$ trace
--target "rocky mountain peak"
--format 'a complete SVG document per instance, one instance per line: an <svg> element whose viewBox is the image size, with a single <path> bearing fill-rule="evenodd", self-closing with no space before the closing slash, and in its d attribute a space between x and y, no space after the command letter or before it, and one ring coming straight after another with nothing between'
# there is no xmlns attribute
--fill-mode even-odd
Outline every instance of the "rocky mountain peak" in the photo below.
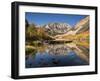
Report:
<svg viewBox="0 0 100 81"><path fill-rule="evenodd" d="M68 32L71 28L71 26L69 24L65 23L50 23L46 25L44 25L44 27L48 33L49 32L51 35L62 34L67 33L67 30Z"/></svg>

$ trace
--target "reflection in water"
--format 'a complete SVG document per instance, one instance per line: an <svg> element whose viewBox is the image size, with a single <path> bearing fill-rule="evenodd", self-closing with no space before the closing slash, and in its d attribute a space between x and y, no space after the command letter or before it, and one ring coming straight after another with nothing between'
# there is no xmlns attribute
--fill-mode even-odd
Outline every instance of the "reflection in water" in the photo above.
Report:
<svg viewBox="0 0 100 81"><path fill-rule="evenodd" d="M27 55L26 53L26 68L42 67L48 67L63 66L71 66L84 65L88 65L89 63L89 48L77 45L73 43L68 43L70 44L56 44L54 45L50 44L52 45L47 45L39 47L35 50L36 51L32 53Z"/></svg>

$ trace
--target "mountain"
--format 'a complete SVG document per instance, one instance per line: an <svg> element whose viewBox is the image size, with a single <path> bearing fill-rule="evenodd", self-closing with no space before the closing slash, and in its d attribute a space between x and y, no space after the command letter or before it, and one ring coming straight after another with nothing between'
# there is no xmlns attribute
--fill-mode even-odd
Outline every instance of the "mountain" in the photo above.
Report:
<svg viewBox="0 0 100 81"><path fill-rule="evenodd" d="M75 34L77 34L85 32L89 30L89 16L87 16L87 17L78 22L75 26Z"/></svg>
<svg viewBox="0 0 100 81"><path fill-rule="evenodd" d="M71 35L69 34L73 35L78 34L88 31L89 31L89 16L87 16L87 17L81 20L75 25L74 29L67 32L66 35Z"/></svg>
<svg viewBox="0 0 100 81"><path fill-rule="evenodd" d="M63 34L67 33L71 28L72 27L68 24L64 23L50 23L45 25L44 24L45 31L49 33L50 35L55 36L53 35Z"/></svg>
<svg viewBox="0 0 100 81"><path fill-rule="evenodd" d="M78 22L77 23L74 28L69 25L70 24L64 23L50 23L46 25L44 25L45 31L49 33L48 34L56 37L56 38L60 36L73 35L79 34L84 32L89 31L89 16L87 16L87 17L83 19Z"/></svg>
<svg viewBox="0 0 100 81"><path fill-rule="evenodd" d="M83 19L76 24L74 28L69 28L69 29L66 33L62 34L59 35L59 34L55 36L56 39L69 38L70 39L76 37L73 35L81 34L87 32L89 32L89 16L87 16L87 17ZM90 33L85 33L88 34Z"/></svg>
<svg viewBox="0 0 100 81"><path fill-rule="evenodd" d="M69 24L65 23L58 23L60 22L56 23L50 23L42 26L34 25L35 24L29 25L26 21L26 26L29 26L27 27L26 28L26 39L35 40L58 40L56 41L61 40L59 41L64 40L69 40L67 41L73 40L77 40L75 39L79 38L77 39L82 38L84 39L89 37L89 16L86 17L78 22L76 24L74 27L71 27Z"/></svg>

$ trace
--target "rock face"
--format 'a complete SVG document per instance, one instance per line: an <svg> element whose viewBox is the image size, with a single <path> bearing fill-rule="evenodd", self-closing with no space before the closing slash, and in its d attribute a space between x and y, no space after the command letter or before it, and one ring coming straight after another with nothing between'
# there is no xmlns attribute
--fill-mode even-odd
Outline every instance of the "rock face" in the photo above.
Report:
<svg viewBox="0 0 100 81"><path fill-rule="evenodd" d="M87 17L83 19L75 25L74 29L69 30L65 35L72 35L79 34L84 32L89 31L89 16L87 16Z"/></svg>
<svg viewBox="0 0 100 81"><path fill-rule="evenodd" d="M68 24L64 23L49 23L51 24L44 25L44 27L46 31L47 32L51 35L63 34L68 32L71 28L72 27Z"/></svg>
<svg viewBox="0 0 100 81"><path fill-rule="evenodd" d="M45 25L44 26L44 27L46 31L47 32L51 35L53 36L58 35L72 35L79 34L84 32L89 31L89 16L87 16L87 17L83 19L76 24L74 28L72 28L69 24L63 23L52 23Z"/></svg>
<svg viewBox="0 0 100 81"><path fill-rule="evenodd" d="M73 35L80 34L85 32L89 32L89 16L87 16L87 17L83 19L76 24L74 28L69 27L68 31L67 32L63 34L59 34L54 37L57 38L62 39L64 37L65 39L66 35L68 39L68 36Z"/></svg>
<svg viewBox="0 0 100 81"><path fill-rule="evenodd" d="M75 34L77 34L85 32L89 30L89 16L87 16L87 17L83 19L75 25Z"/></svg>

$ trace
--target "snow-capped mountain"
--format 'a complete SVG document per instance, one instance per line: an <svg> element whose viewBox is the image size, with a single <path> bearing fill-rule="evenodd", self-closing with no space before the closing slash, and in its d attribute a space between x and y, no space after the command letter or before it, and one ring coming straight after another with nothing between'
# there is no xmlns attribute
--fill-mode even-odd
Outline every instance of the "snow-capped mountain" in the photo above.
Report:
<svg viewBox="0 0 100 81"><path fill-rule="evenodd" d="M52 35L63 34L68 32L71 28L72 27L68 24L64 23L50 23L46 25L44 25L44 27L46 31L47 32Z"/></svg>

